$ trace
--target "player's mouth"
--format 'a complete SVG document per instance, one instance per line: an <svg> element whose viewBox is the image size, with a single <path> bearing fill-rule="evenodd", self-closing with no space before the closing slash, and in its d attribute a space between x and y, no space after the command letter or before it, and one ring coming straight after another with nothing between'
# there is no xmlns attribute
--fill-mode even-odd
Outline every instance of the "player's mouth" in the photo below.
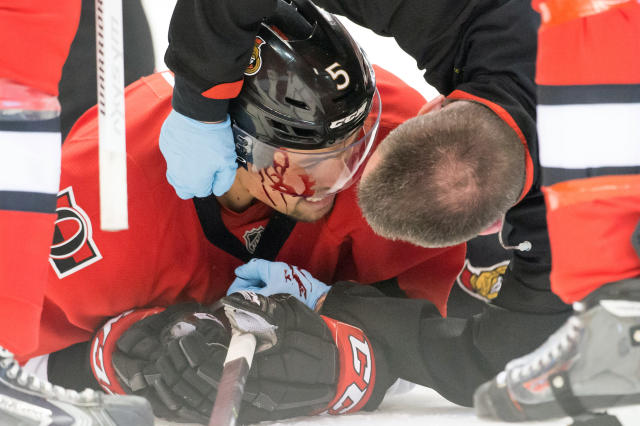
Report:
<svg viewBox="0 0 640 426"><path fill-rule="evenodd" d="M333 195L329 195L322 197L307 197L303 198L305 202L306 202L311 205L317 207L321 207L327 204L328 204L332 203L335 196L335 194L331 194Z"/></svg>

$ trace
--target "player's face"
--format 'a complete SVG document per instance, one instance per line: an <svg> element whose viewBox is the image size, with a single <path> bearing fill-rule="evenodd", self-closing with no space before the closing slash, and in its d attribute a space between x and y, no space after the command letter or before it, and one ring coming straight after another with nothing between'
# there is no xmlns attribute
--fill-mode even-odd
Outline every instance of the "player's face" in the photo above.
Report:
<svg viewBox="0 0 640 426"><path fill-rule="evenodd" d="M344 127L340 135L332 135L333 139L326 141L326 147L321 149L295 149L285 146L276 146L263 142L234 125L237 147L241 151L240 158L246 167L239 170L239 182L245 192L275 209L300 221L316 221L330 212L334 204L335 194L349 187L356 179L373 146L379 123L381 107L379 95L376 91L367 115L361 125L355 128ZM366 110L366 104L362 104L362 111Z"/></svg>
<svg viewBox="0 0 640 426"><path fill-rule="evenodd" d="M327 184L323 184L325 175L328 183L333 169L338 170L340 158L332 159L335 163L323 162L323 174L315 174L312 179L302 168L297 165L283 152L277 152L274 156L273 165L254 171L248 171L242 168L238 170L238 178L241 184L253 197L270 206L274 209L299 221L310 222L317 221L331 211L335 198L335 193L321 198L314 196L318 189L323 189ZM248 170L252 170L251 164Z"/></svg>

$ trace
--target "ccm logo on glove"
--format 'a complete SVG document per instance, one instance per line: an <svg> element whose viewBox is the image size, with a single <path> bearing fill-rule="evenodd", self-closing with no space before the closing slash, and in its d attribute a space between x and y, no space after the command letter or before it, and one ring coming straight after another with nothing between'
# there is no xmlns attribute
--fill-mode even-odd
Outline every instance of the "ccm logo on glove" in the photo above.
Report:
<svg viewBox="0 0 640 426"><path fill-rule="evenodd" d="M91 360L90 360L92 371L98 382L105 391L111 394L126 394L119 382L112 364L112 354L116 347L116 343L119 337L133 324L149 316L163 311L166 308L160 307L153 308L127 311L109 320L105 324L94 336L91 343Z"/></svg>
<svg viewBox="0 0 640 426"><path fill-rule="evenodd" d="M329 405L325 412L336 415L349 413L358 411L367 403L373 391L375 383L375 360L372 347L368 339L360 329L324 316L321 316L330 330L339 350L340 373L338 381L336 395Z"/></svg>

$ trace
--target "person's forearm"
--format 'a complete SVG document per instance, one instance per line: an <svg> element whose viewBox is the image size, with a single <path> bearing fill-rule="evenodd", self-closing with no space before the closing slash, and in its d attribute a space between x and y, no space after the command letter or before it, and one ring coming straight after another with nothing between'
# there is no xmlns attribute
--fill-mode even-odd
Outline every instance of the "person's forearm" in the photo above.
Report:
<svg viewBox="0 0 640 426"><path fill-rule="evenodd" d="M260 23L275 10L276 0L223 0L214 2L205 0L179 0L175 7L169 30L169 45L165 55L165 63L176 75L173 103L174 109L184 115L200 121L222 121L228 109L228 100L237 96L242 86L243 76L249 60Z"/></svg>
<svg viewBox="0 0 640 426"><path fill-rule="evenodd" d="M328 293L329 292L327 292L318 299L315 306L315 311L318 312L321 310Z"/></svg>
<svg viewBox="0 0 640 426"><path fill-rule="evenodd" d="M433 304L423 299L411 299L386 296L372 286L341 282L333 285L322 305L321 314L361 328L382 352L388 366L390 377L398 377L433 389L452 402L470 407L474 389L497 372L490 368L482 355L474 345L474 319L443 318Z"/></svg>

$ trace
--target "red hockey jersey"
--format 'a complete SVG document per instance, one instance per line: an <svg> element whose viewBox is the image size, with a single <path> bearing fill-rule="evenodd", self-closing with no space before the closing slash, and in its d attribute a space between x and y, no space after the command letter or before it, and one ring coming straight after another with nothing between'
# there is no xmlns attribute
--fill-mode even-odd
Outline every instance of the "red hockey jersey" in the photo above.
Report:
<svg viewBox="0 0 640 426"><path fill-rule="evenodd" d="M87 340L105 320L131 308L170 304L191 299L207 303L222 297L234 278L234 269L244 261L212 244L205 231L206 213L195 207L199 202L179 199L165 178L166 164L158 147L159 129L171 109L171 74L167 72L146 77L129 86L126 92L126 105L129 230L115 233L99 230L98 163L98 133L97 112L94 107L79 119L63 146L61 189L58 199L56 230L50 258L51 268L43 314L39 350L34 355L58 350L77 342ZM353 187L338 194L332 212L315 223L294 223L286 240L277 242L274 259L296 265L307 270L328 285L341 279L367 283L396 278L399 286L411 297L430 299L444 313L449 291L464 261L465 245L436 249L420 248L407 243L387 240L374 234L362 216ZM376 67L377 82L383 105L378 140L382 140L390 130L417 113L425 101L417 92L386 71ZM259 245L272 245L265 230L275 211L266 205L258 202L242 213L233 213L217 206L224 227L252 254Z"/></svg>
<svg viewBox="0 0 640 426"><path fill-rule="evenodd" d="M67 0L57 1L35 0L28 1L0 0L0 44L2 51L0 58L0 78L4 77L52 95L57 95L62 69L79 22L81 7L81 0Z"/></svg>

